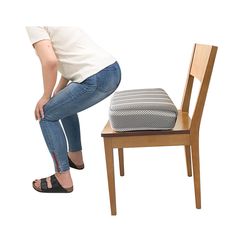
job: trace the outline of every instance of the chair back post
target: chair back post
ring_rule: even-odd
[[[204,107],[207,94],[213,68],[216,55],[217,51],[217,47],[213,46],[211,46],[211,50],[210,51],[208,60],[203,78],[202,77],[201,85],[197,100],[195,108],[193,114],[191,125],[191,130],[196,130],[198,133],[200,126],[200,124]]]
[[[194,49],[193,55],[189,71],[189,77],[186,84],[182,106],[182,112],[188,112],[191,98],[192,89],[194,78],[200,79],[201,84],[194,111],[193,114],[190,128],[192,132],[199,133],[200,124],[207,94],[211,76],[217,51],[217,47],[213,46],[195,44]]]

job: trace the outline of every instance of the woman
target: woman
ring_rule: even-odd
[[[42,96],[36,104],[35,113],[35,117],[39,122],[46,143],[53,160],[55,168],[55,174],[49,177],[40,179],[33,181],[33,188],[40,192],[59,192],[68,193],[73,191],[73,184],[70,172],[70,167],[77,169],[83,169],[84,167],[82,152],[79,121],[77,113],[99,102],[114,92],[120,83],[121,75],[120,67],[113,57],[95,44],[82,30],[76,27],[26,27],[31,42],[41,62],[44,87],[44,91]],[[61,73],[61,79],[54,91],[57,77],[57,71]],[[69,150],[67,151],[66,136],[68,141]],[[59,120],[61,120],[65,133],[64,133]]]

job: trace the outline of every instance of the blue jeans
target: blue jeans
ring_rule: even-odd
[[[91,76],[81,83],[72,82],[62,90],[60,91],[45,104],[44,108],[44,118],[40,120],[40,125],[45,141],[53,159],[56,172],[61,172],[69,170],[69,166],[67,152],[67,147],[66,136],[67,138],[69,151],[73,152],[82,150],[81,143],[79,119],[78,118],[77,113],[86,109],[99,102],[114,92],[117,88],[121,79],[121,73],[119,65],[116,61],[115,63],[105,68],[99,72]],[[63,131],[61,124],[62,123],[65,133]],[[61,120],[61,123],[58,121]]]

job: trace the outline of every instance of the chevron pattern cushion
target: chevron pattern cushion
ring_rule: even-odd
[[[175,124],[177,116],[177,111],[176,107],[170,98],[164,90],[159,88],[154,88],[150,89],[144,89],[128,90],[115,92],[111,100],[109,112],[109,118],[111,126],[115,131],[124,131],[147,130],[165,130],[172,129]]]

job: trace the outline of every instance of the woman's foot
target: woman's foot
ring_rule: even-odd
[[[68,156],[70,165],[70,167],[77,169],[81,169],[80,170],[84,168],[84,164],[83,159],[82,151],[78,151],[74,152],[68,152]]]
[[[33,182],[33,186],[35,189],[36,190],[42,192],[46,192],[46,191],[42,191],[46,189],[47,189],[47,193],[48,192],[57,192],[55,188],[57,188],[61,190],[65,189],[65,192],[69,192],[73,191],[73,184],[72,179],[70,173],[70,171],[66,171],[64,172],[60,172],[62,173],[57,172],[53,175],[49,177],[45,178],[45,182],[43,177],[43,179],[37,179],[34,181]],[[43,187],[45,189],[42,189],[42,185]],[[43,183],[44,182],[46,183]]]

